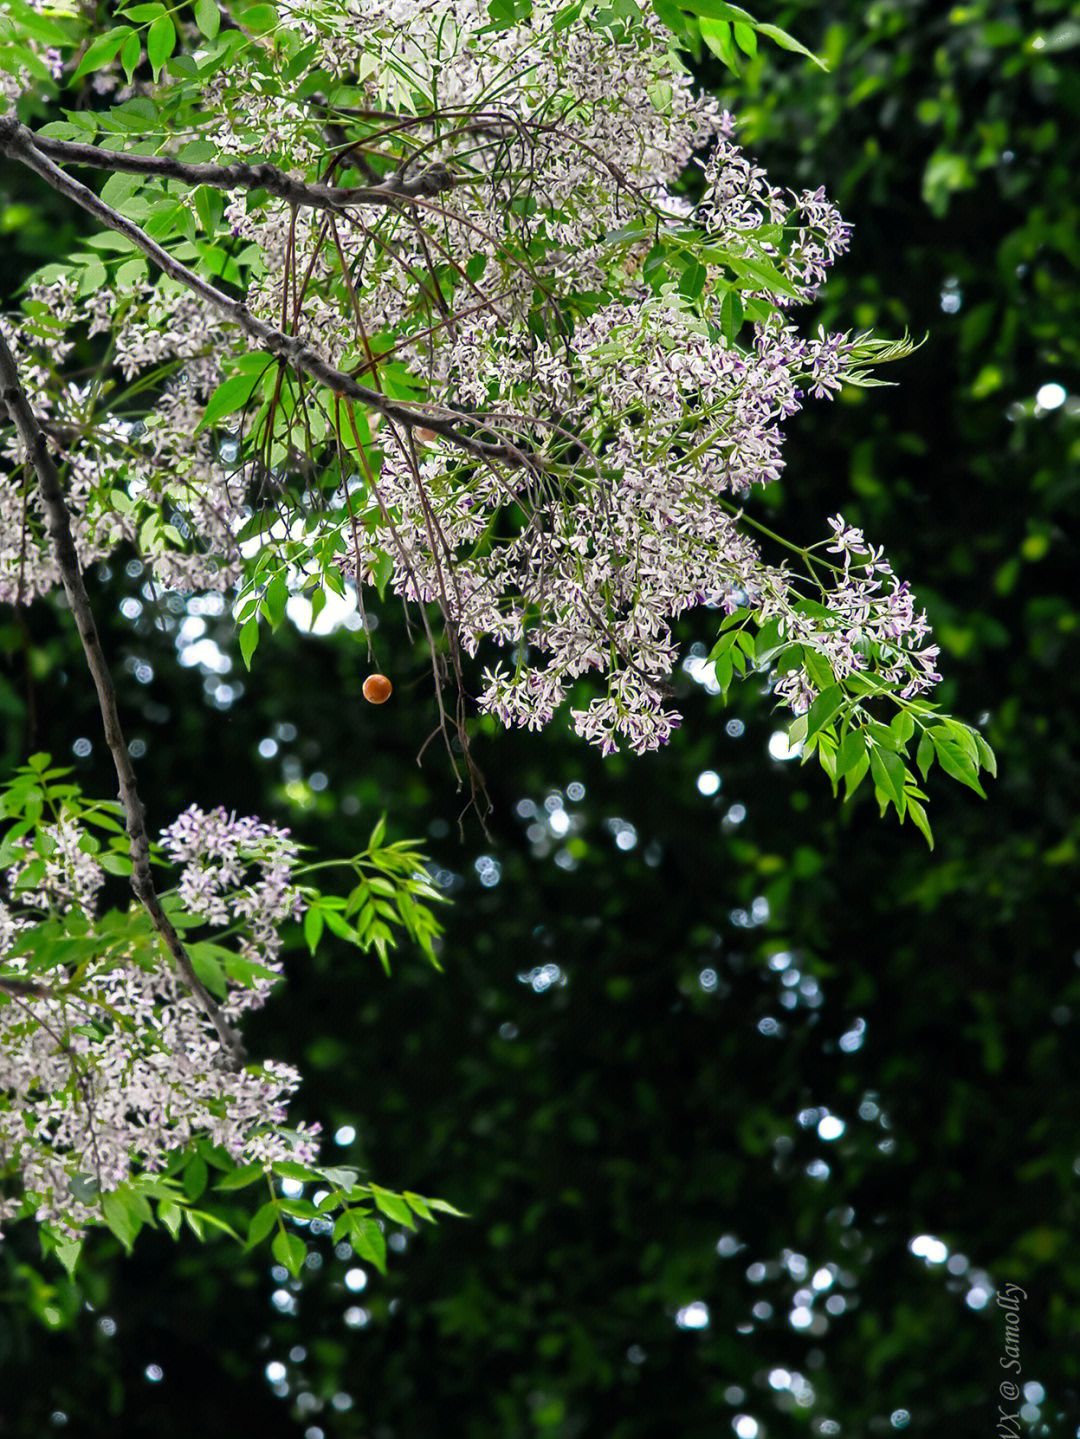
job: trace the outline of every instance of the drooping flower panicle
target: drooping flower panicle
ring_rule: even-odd
[[[35,886],[25,884],[27,865],[37,856],[32,847],[4,873],[6,894],[0,902],[0,960],[7,975],[41,979],[44,995],[9,995],[0,1005],[0,1047],[5,1080],[0,1105],[0,1160],[18,1175],[17,1193],[0,1194],[0,1223],[21,1214],[29,1201],[38,1220],[72,1236],[100,1218],[100,1198],[138,1174],[159,1173],[172,1153],[201,1137],[223,1148],[237,1164],[292,1159],[313,1163],[318,1151],[318,1126],[300,1125],[286,1134],[287,1100],[301,1082],[295,1067],[271,1061],[236,1072],[222,1065],[221,1043],[211,1023],[169,966],[147,930],[126,947],[102,928],[99,957],[90,960],[75,987],[68,987],[64,970],[31,971],[25,953],[10,953],[44,913],[84,935],[93,931],[97,899],[106,871],[78,845],[85,832],[69,817],[41,830],[48,859]],[[181,870],[177,901],[246,964],[244,982],[228,981],[223,1010],[232,1019],[263,1004],[280,974],[280,925],[302,913],[303,903],[292,877],[299,851],[287,832],[259,821],[191,807],[162,834],[162,849]]]

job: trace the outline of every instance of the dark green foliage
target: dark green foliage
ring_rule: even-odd
[[[838,804],[819,768],[769,759],[771,720],[751,681],[723,708],[684,676],[683,728],[662,756],[602,760],[568,735],[476,735],[494,808],[491,844],[466,815],[436,741],[414,762],[435,720],[429,675],[390,602],[378,606],[377,665],[394,678],[394,700],[376,711],[359,697],[368,659],[355,634],[305,641],[284,623],[244,672],[233,627],[209,620],[247,689],[227,710],[199,700],[199,668],[178,668],[148,609],[132,623],[116,607],[142,583],[119,572],[99,592],[154,823],[195,800],[258,813],[339,854],[359,850],[384,809],[390,838],[422,837],[451,894],[441,974],[403,952],[391,976],[344,943],[309,958],[298,931],[285,992],[249,1029],[252,1052],[297,1062],[309,1077],[296,1116],[357,1128],[355,1143],[326,1150],[385,1186],[443,1197],[467,1213],[408,1236],[356,1294],[324,1239],[322,1267],[305,1269],[295,1317],[274,1308],[268,1267],[225,1242],[175,1247],[163,1234],[141,1235],[130,1260],[108,1235],[88,1243],[83,1295],[41,1262],[32,1232],[13,1231],[0,1249],[0,1432],[37,1439],[60,1411],[77,1435],[290,1435],[590,1439],[715,1438],[746,1413],[777,1439],[831,1416],[843,1435],[995,1433],[1004,1311],[965,1303],[977,1272],[1020,1285],[1021,1382],[1042,1385],[1041,1434],[1074,1435],[1080,1408],[1077,1158],[1080,1152],[1076,871],[1080,808],[1077,566],[1079,429],[1076,401],[1040,414],[1033,396],[1048,381],[1079,389],[1080,86],[1065,4],[942,6],[873,4],[783,9],[767,15],[826,59],[831,73],[762,42],[728,101],[746,121],[741,140],[794,188],[824,184],[856,231],[819,308],[825,325],[930,336],[891,376],[900,387],[811,405],[790,424],[781,502],[786,534],[817,538],[822,515],[844,508],[928,603],[942,651],[943,708],[980,726],[999,755],[988,802],[928,771],[937,849],[879,816],[869,784]],[[64,616],[42,604],[1,630],[8,760],[95,740],[76,772],[87,793],[112,794],[92,702]],[[819,1336],[788,1323],[795,1294],[827,1264],[845,1307]],[[556,789],[575,827],[536,846],[527,833]],[[969,1262],[959,1274],[909,1252],[914,1236],[931,1235]],[[777,1367],[804,1376],[817,1397],[804,1409],[768,1382]],[[811,1109],[840,1117],[843,1136],[820,1139]],[[709,1326],[679,1328],[677,1312],[704,1303]],[[284,1364],[290,1395],[274,1398],[264,1369]],[[725,86],[731,75],[703,49],[706,78]],[[684,633],[708,652],[716,632],[701,622]],[[260,758],[258,740],[278,734],[278,754]],[[720,776],[718,793],[698,791],[703,770]],[[342,1323],[354,1305],[370,1316],[362,1328]],[[302,1392],[326,1406],[298,1414]]]

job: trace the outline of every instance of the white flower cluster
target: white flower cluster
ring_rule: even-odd
[[[183,590],[223,590],[237,582],[240,556],[233,536],[241,523],[243,493],[215,454],[211,435],[196,432],[208,397],[220,380],[229,327],[195,298],[143,282],[121,292],[106,286],[82,301],[68,275],[30,286],[30,318],[17,329],[0,317],[0,323],[53,454],[67,476],[65,498],[81,567],[104,558],[125,541],[141,555],[158,585]],[[26,603],[61,583],[34,479],[24,477],[22,485],[0,485],[0,603]],[[96,413],[93,389],[46,368],[41,357],[45,349],[58,370],[71,353],[70,326],[88,321],[88,334],[108,333],[114,340],[117,366],[127,381],[142,380],[157,368],[180,360],[184,368],[163,380],[152,409],[137,421]],[[0,458],[11,467],[25,465],[24,447],[12,429],[4,437]],[[197,541],[192,548],[185,544],[179,524]]]
[[[193,804],[161,834],[162,847],[173,862],[183,866],[177,892],[186,910],[216,927],[238,926],[237,951],[275,973],[281,946],[280,925],[301,915],[305,905],[291,877],[298,858],[298,847],[286,832],[252,817],[238,819],[220,807],[208,813]],[[255,975],[252,987],[234,990],[224,1010],[232,1018],[240,1009],[261,1006],[275,980],[268,975]]]
[[[273,1061],[232,1072],[221,1065],[221,1044],[208,1019],[158,953],[138,954],[94,915],[104,871],[80,846],[80,826],[64,818],[58,824],[42,826],[39,846],[6,871],[6,900],[0,902],[0,959],[8,976],[31,978],[47,990],[46,998],[15,992],[0,997],[0,1182],[0,1223],[20,1215],[29,1200],[39,1220],[73,1236],[100,1215],[99,1198],[138,1173],[159,1173],[171,1154],[201,1137],[223,1147],[238,1164],[293,1158],[313,1163],[318,1149],[317,1125],[284,1133],[288,1098],[301,1082],[296,1069]],[[276,976],[280,924],[301,912],[301,901],[291,878],[298,851],[286,832],[254,820],[191,808],[161,836],[165,852],[183,868],[179,894],[189,913],[227,931],[214,937],[219,945],[234,937],[237,952],[259,967],[250,987],[232,983],[222,1011],[232,1019],[264,1002]],[[97,934],[102,954],[87,961],[76,985],[63,970],[29,971],[26,956],[9,953],[44,910],[83,939]],[[26,868],[45,850],[44,872],[30,885]]]
[[[829,622],[798,613],[789,572],[766,563],[739,523],[742,500],[782,474],[782,427],[807,396],[830,397],[859,362],[859,344],[843,333],[801,337],[784,310],[811,299],[851,233],[821,189],[782,193],[736,144],[734,117],[693,87],[652,12],[623,23],[590,1],[575,10],[536,0],[528,17],[501,29],[475,0],[291,0],[280,44],[254,43],[206,76],[199,153],[221,160],[268,161],[298,178],[351,187],[415,178],[435,164],[447,183],[409,203],[359,203],[330,214],[239,187],[223,204],[222,226],[249,258],[248,310],[300,338],[325,361],[422,408],[413,427],[368,414],[372,443],[360,446],[338,399],[289,374],[254,438],[250,419],[268,390],[258,389],[220,451],[196,426],[238,336],[202,302],[138,279],[79,298],[59,279],[34,297],[61,330],[80,314],[116,336],[117,366],[136,383],[159,364],[180,365],[140,424],[91,423],[92,400],[67,381],[50,403],[51,434],[68,466],[79,554],[92,559],[123,539],[138,545],[168,585],[227,587],[241,571],[235,536],[272,481],[275,503],[302,488],[304,515],[278,513],[277,535],[301,529],[314,554],[324,538],[347,543],[340,568],[367,584],[392,560],[391,589],[406,600],[438,604],[470,657],[486,642],[513,649],[512,661],[487,668],[479,706],[509,724],[545,726],[587,670],[602,675],[603,693],[571,714],[576,731],[608,753],[623,740],[640,752],[665,742],[680,716],[665,706],[677,657],[670,624],[697,604],[735,609],[734,595],[784,622],[842,676],[866,663],[865,644],[887,640],[896,657],[877,672],[913,693],[937,678],[906,588],[855,566],[824,596]],[[0,598],[28,597],[56,580],[43,537],[28,543],[19,490],[0,493]],[[482,461],[422,425],[425,417],[447,421],[514,460]],[[328,502],[309,477],[336,463],[351,494]],[[815,692],[807,673],[797,670],[776,691],[800,710]],[[322,89],[307,99],[290,68],[307,46]],[[676,193],[691,162],[697,200]],[[258,474],[233,463],[242,443]]]
[[[554,33],[551,26],[564,6],[537,0],[528,21],[494,30],[484,5],[463,0],[373,3],[363,0],[332,8],[318,0],[301,0],[291,7],[292,24],[320,50],[320,68],[343,80],[358,77],[352,108],[403,117],[387,126],[389,137],[406,136],[402,155],[374,142],[365,153],[394,155],[415,170],[435,161],[452,167],[455,191],[414,214],[354,212],[335,221],[335,247],[326,246],[322,219],[237,194],[225,210],[234,234],[259,245],[264,272],[247,294],[251,310],[271,321],[281,315],[281,271],[288,255],[302,254],[309,279],[297,330],[334,362],[358,348],[358,320],[367,334],[424,328],[416,322],[416,292],[433,262],[452,269],[485,261],[483,309],[522,323],[538,282],[556,274],[561,288],[588,289],[606,278],[596,241],[648,201],[660,201],[695,151],[710,144],[725,122],[716,99],[695,92],[691,78],[667,53],[662,23],[649,13],[620,38],[583,20]],[[286,159],[290,169],[325,166],[325,143],[311,110],[261,92],[253,56],[241,113],[231,106],[218,127],[204,132],[223,158],[258,153]],[[244,85],[244,70],[235,68],[208,88],[223,103]],[[442,336],[418,349],[435,375],[441,372]],[[339,276],[342,260],[359,279],[347,304],[341,304]],[[532,257],[541,244],[548,277],[542,277]]]
[[[450,358],[450,379],[483,411],[515,411],[532,419],[542,455],[559,454],[561,433],[539,429],[553,398],[579,446],[600,461],[590,469],[580,462],[551,499],[537,491],[536,474],[518,473],[511,491],[495,475],[476,479],[465,496],[447,479],[457,461],[444,443],[414,471],[408,451],[387,446],[376,488],[381,508],[394,522],[374,525],[358,549],[371,567],[380,548],[396,556],[394,587],[405,597],[439,602],[458,628],[465,650],[475,654],[484,637],[518,647],[518,663],[512,676],[501,666],[488,670],[480,706],[506,723],[541,728],[565,699],[568,684],[590,668],[608,675],[607,694],[571,715],[577,732],[609,753],[622,736],[637,753],[664,743],[680,720],[663,702],[677,658],[669,623],[696,605],[725,606],[734,592],[783,604],[788,585],[782,571],[766,566],[724,499],[776,479],[783,469],[781,421],[800,409],[801,381],[825,393],[837,388],[848,348],[844,337],[823,335],[808,342],[778,318],[756,325],[752,349],[742,351],[709,329],[674,290],[656,298],[645,289],[582,320],[560,349],[496,333],[488,316],[461,327]],[[529,517],[513,540],[474,559],[475,540],[509,499],[523,506]]]
[[[828,519],[835,538],[825,551],[842,556],[842,571],[828,595],[831,618],[827,626],[767,599],[763,607],[767,618],[780,617],[783,634],[792,641],[809,643],[826,657],[837,680],[870,668],[870,645],[877,645],[885,660],[877,669],[880,678],[899,687],[904,699],[925,692],[942,678],[935,668],[939,646],[922,644],[930,632],[925,613],[916,611],[909,585],[895,576],[881,549],[869,545],[860,529],[847,525],[840,514]],[[798,714],[805,713],[819,691],[803,666],[780,678],[773,691]]]

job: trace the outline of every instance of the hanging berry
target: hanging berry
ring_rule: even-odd
[[[391,697],[392,687],[390,680],[382,674],[372,674],[364,681],[362,691],[364,698],[370,703],[379,705],[384,703]]]

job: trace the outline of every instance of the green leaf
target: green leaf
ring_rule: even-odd
[[[194,12],[197,25],[202,34],[207,38],[213,40],[216,36],[220,27],[220,13],[216,0],[195,0]]]
[[[691,27],[687,22],[687,18],[672,0],[652,0],[653,9],[660,20],[673,34],[679,37],[684,47],[693,47],[694,37]]]
[[[261,1242],[268,1236],[278,1222],[278,1209],[275,1201],[267,1201],[256,1212],[252,1217],[249,1224],[246,1245],[249,1249]]]
[[[182,1223],[182,1213],[180,1208],[173,1199],[160,1199],[158,1206],[158,1216],[175,1241],[177,1237]]]
[[[256,988],[258,982],[264,980],[272,985],[280,981],[281,976],[276,971],[257,961],[240,954],[232,954],[230,958],[225,959],[224,964],[225,972],[229,978],[250,988]]]
[[[133,871],[133,863],[129,857],[121,854],[106,853],[98,855],[98,862],[107,872],[126,877],[131,875]]]
[[[271,579],[263,596],[263,610],[267,617],[272,630],[276,630],[284,620],[288,595],[288,589],[285,570],[281,569]]]
[[[265,1169],[261,1163],[252,1163],[225,1174],[215,1185],[215,1190],[228,1192],[245,1188],[265,1177]]]
[[[134,1240],[142,1223],[129,1205],[129,1197],[121,1191],[113,1191],[103,1194],[101,1204],[103,1217],[107,1226],[130,1254]]]
[[[127,79],[130,84],[139,64],[142,52],[139,34],[133,32],[125,42],[120,55],[121,62]]]
[[[417,1194],[404,1190],[403,1197],[414,1211],[423,1219],[432,1223],[436,1222],[427,1201]]]
[[[260,376],[254,373],[249,373],[234,376],[222,382],[211,395],[196,431],[211,427],[223,416],[242,410],[259,384]]]
[[[199,1155],[189,1162],[183,1172],[182,1179],[184,1189],[189,1201],[194,1202],[202,1195],[206,1188],[208,1180],[208,1169],[206,1163]]]
[[[582,0],[577,0],[577,3],[565,7],[557,12],[550,24],[552,31],[557,32],[569,28],[579,18],[582,8]]]
[[[751,618],[751,611],[746,607],[740,607],[735,610],[722,621],[719,628],[721,633],[737,626]]]
[[[936,750],[938,760],[943,770],[952,778],[969,787],[982,798],[987,798],[979,781],[977,762],[972,760],[965,747],[948,733],[936,727],[928,731]]]
[[[962,752],[966,754],[972,765],[978,768],[979,764],[979,753],[976,741],[976,732],[970,727],[950,717],[942,717],[941,722],[941,727],[952,743],[959,747]]]
[[[782,637],[780,629],[781,622],[779,618],[774,618],[760,627],[756,639],[755,651],[757,664],[760,666],[771,660],[779,652],[790,647],[787,639]]]
[[[794,602],[793,607],[796,612],[809,618],[829,620],[835,618],[834,612],[820,602],[806,597],[802,597]]]
[[[866,739],[862,730],[851,729],[842,741],[838,752],[836,769],[838,778],[845,776],[866,756]]]
[[[833,684],[818,695],[811,705],[806,717],[807,722],[806,735],[807,739],[814,734],[833,719],[846,702],[846,697],[841,686]]]
[[[992,748],[980,733],[973,731],[981,767],[989,772],[992,777],[997,778],[997,768],[996,757]]]
[[[916,753],[916,762],[924,780],[928,775],[928,773],[934,762],[935,752],[932,740],[928,730],[923,730]]]
[[[804,664],[811,681],[819,691],[823,691],[833,686],[836,682],[831,667],[826,659],[817,651],[804,645]]]
[[[232,958],[232,952],[207,940],[187,944],[187,952],[198,977],[213,993],[222,999],[228,991],[224,969],[221,962],[223,958]]]
[[[26,45],[0,43],[0,71],[15,72],[17,75],[21,68],[27,69],[35,79],[45,82],[51,81],[50,73],[38,54]]]
[[[202,228],[205,233],[212,236],[217,230],[217,222],[220,211],[220,192],[216,191],[205,185],[199,185],[194,191],[192,196],[196,211]]]
[[[254,616],[241,627],[239,638],[240,648],[246,669],[250,671],[252,657],[258,644],[259,636],[259,623],[258,616]]]
[[[332,933],[349,942],[355,944],[359,944],[359,937],[356,930],[343,919],[341,915],[330,909],[324,909],[322,913],[327,927]]]
[[[743,272],[753,284],[747,288],[761,289],[771,295],[782,295],[795,299],[802,299],[802,294],[793,281],[789,279],[771,262],[760,256],[751,259],[745,255],[732,258],[732,267],[737,273]]]
[[[446,1201],[439,1199],[428,1199],[427,1202],[430,1208],[437,1211],[447,1213],[453,1216],[465,1218],[469,1216],[463,1212],[458,1210]]]
[[[678,288],[681,295],[690,300],[697,300],[703,292],[708,275],[707,267],[696,260],[692,260],[681,275]]]
[[[295,1199],[283,1197],[277,1200],[279,1212],[295,1218],[309,1221],[317,1218],[319,1212],[311,1201],[302,1199]]]
[[[71,1240],[56,1244],[54,1252],[68,1274],[69,1278],[73,1277],[77,1262],[81,1252],[82,1240],[69,1241]]]
[[[100,36],[90,44],[72,79],[75,80],[84,75],[100,69],[113,60],[130,36],[134,34],[132,27],[126,25],[115,28]]]
[[[306,1245],[299,1235],[282,1230],[275,1235],[271,1248],[272,1255],[278,1262],[286,1267],[292,1277],[297,1277],[302,1270],[307,1251]]]
[[[376,1220],[355,1211],[349,1211],[346,1216],[350,1241],[359,1256],[374,1265],[382,1274],[386,1275],[386,1246],[385,1237]]]
[[[902,812],[906,802],[904,791],[904,783],[908,773],[902,759],[894,752],[876,746],[870,750],[869,756],[871,775],[878,794],[897,806],[898,812]]]
[[[310,952],[314,955],[325,924],[322,911],[311,905],[304,914],[303,929],[304,938],[308,945]]]
[[[490,0],[486,10],[491,22],[481,34],[489,30],[496,31],[509,28],[528,17],[532,10],[532,0]]]
[[[907,801],[907,813],[924,836],[931,851],[935,848],[930,824],[923,806],[909,794]]]
[[[322,1181],[335,1185],[341,1188],[349,1189],[357,1183],[358,1172],[355,1168],[344,1166],[320,1167],[319,1176]]]
[[[273,1173],[279,1177],[290,1179],[304,1183],[321,1182],[325,1174],[318,1167],[305,1165],[293,1160],[282,1160],[273,1162]]]
[[[753,25],[757,23],[750,14],[740,7],[726,3],[722,0],[680,0],[681,7],[693,14],[719,20],[744,23]]]
[[[118,268],[115,278],[115,284],[118,291],[130,291],[139,287],[146,280],[148,271],[146,262],[140,257],[126,262]]]
[[[729,290],[721,303],[720,316],[721,331],[730,344],[734,344],[737,335],[742,325],[745,313],[741,296],[737,290]]]
[[[736,636],[734,631],[730,631],[725,634],[721,635],[710,652],[708,658],[711,662],[723,657],[735,642]]]
[[[388,1218],[415,1230],[415,1221],[407,1203],[400,1196],[384,1190],[373,1184],[369,1188],[377,1206]]]
[[[699,22],[702,37],[709,49],[735,74],[739,75],[738,58],[732,38],[731,24],[727,21],[702,17]]]
[[[900,710],[893,719],[889,727],[894,737],[894,747],[899,749],[905,747],[913,736],[915,725],[912,715],[907,710]]]
[[[869,759],[865,751],[860,758],[845,775],[845,803],[850,800],[869,770]]]
[[[186,1212],[189,1222],[197,1217],[201,1224],[208,1224],[212,1227],[226,1233],[239,1242],[239,1236],[228,1223],[212,1212],[189,1210]]]
[[[75,42],[71,36],[52,20],[43,15],[38,14],[25,4],[11,5],[17,24],[16,35],[29,37],[59,48],[71,48]]]
[[[820,733],[818,737],[817,749],[820,763],[831,781],[834,795],[836,795],[838,786],[837,763],[838,756],[836,747],[826,733]]]
[[[754,58],[757,54],[757,39],[754,29],[748,24],[737,22],[733,25],[734,40],[747,56]]]
[[[268,32],[278,25],[278,15],[275,7],[270,4],[258,4],[236,15],[245,28],[256,34]]]
[[[785,31],[774,25],[754,22],[754,27],[758,33],[772,40],[776,45],[785,50],[803,55],[824,71],[828,72],[828,65]]]

